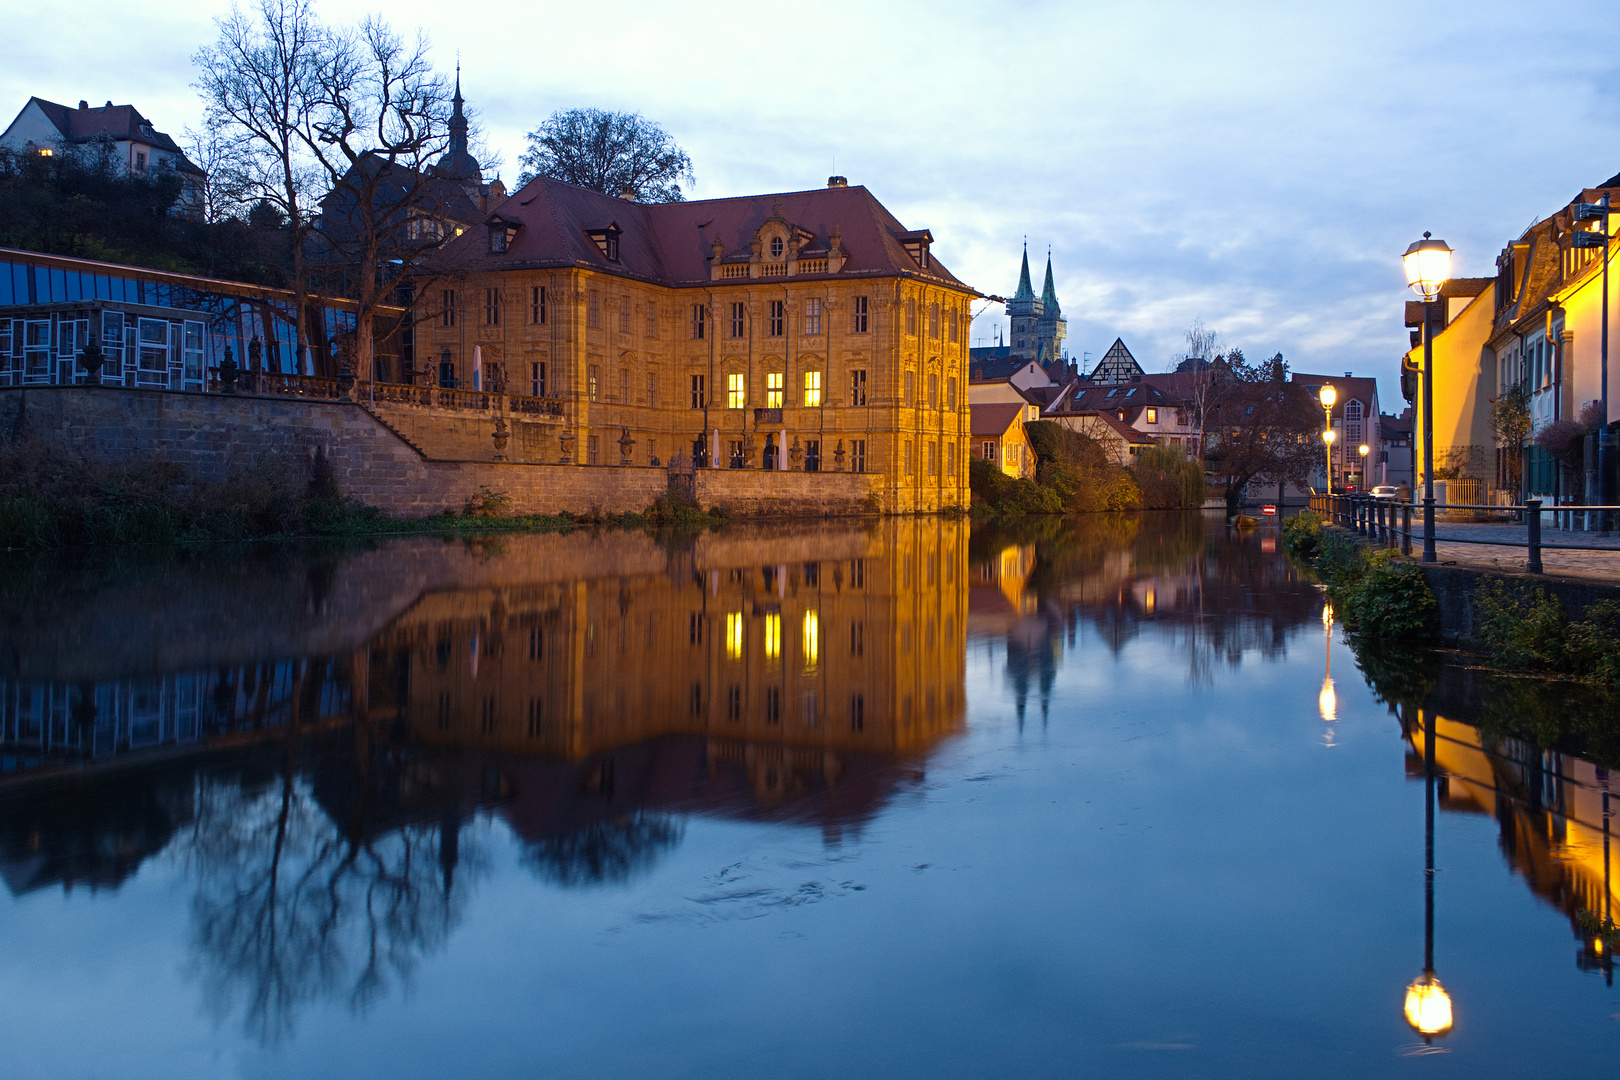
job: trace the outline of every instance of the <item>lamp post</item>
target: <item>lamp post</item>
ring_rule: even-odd
[[[1319,400],[1324,409],[1325,418],[1323,439],[1326,445],[1327,495],[1332,496],[1332,446],[1335,436],[1331,419],[1331,411],[1336,399],[1336,388],[1329,384],[1322,387],[1319,393]]]
[[[1326,452],[1327,478],[1326,491],[1331,501],[1332,491],[1332,477],[1331,473],[1332,461],[1332,445],[1336,438],[1336,432],[1329,426],[1323,431],[1322,436]],[[1329,521],[1332,521],[1333,508],[1330,500],[1328,508]]]
[[[1366,463],[1370,448],[1368,444],[1363,443],[1359,446],[1358,450],[1360,457],[1360,469],[1359,482],[1361,490],[1365,492],[1368,486],[1366,480]]]
[[[1427,1042],[1450,1031],[1453,1021],[1451,998],[1436,976],[1434,966],[1434,826],[1435,804],[1435,715],[1432,710],[1419,709],[1419,716],[1423,723],[1426,802],[1425,899],[1425,951],[1423,972],[1407,988],[1404,1007],[1406,1020]]]
[[[1432,348],[1433,326],[1437,319],[1437,298],[1451,271],[1452,251],[1444,241],[1432,239],[1426,231],[1422,240],[1412,243],[1402,257],[1409,286],[1421,296],[1423,301],[1422,331],[1424,354],[1422,380],[1422,408],[1424,475],[1424,536],[1422,562],[1437,562],[1434,529],[1433,448],[1433,393]]]
[[[1609,195],[1605,193],[1596,204],[1576,203],[1572,211],[1575,222],[1600,221],[1600,232],[1577,230],[1571,236],[1575,248],[1599,248],[1602,252],[1600,347],[1600,381],[1599,388],[1602,416],[1597,445],[1598,497],[1600,502],[1607,504],[1611,497],[1607,478],[1609,466],[1604,437],[1608,423],[1607,389],[1608,385],[1609,291],[1608,278],[1610,234],[1609,221],[1611,210]],[[1600,514],[1600,527],[1607,532],[1609,513],[1605,511]]]

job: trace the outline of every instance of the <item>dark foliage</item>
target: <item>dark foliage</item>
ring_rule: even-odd
[[[174,217],[172,209],[182,189],[178,177],[161,172],[148,179],[124,175],[103,147],[90,146],[46,157],[0,150],[0,246],[281,287],[290,269],[290,252],[283,232],[271,224],[252,225],[232,219],[209,223]]]

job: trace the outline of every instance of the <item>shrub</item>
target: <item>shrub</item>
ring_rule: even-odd
[[[1379,640],[1427,641],[1436,638],[1438,629],[1438,604],[1421,570],[1392,552],[1383,549],[1363,559],[1363,569],[1351,584],[1341,589],[1337,608],[1349,633]]]
[[[1590,606],[1584,620],[1571,621],[1557,597],[1549,596],[1540,586],[1520,585],[1490,579],[1480,584],[1474,595],[1481,614],[1478,637],[1485,644],[1493,665],[1510,669],[1558,672],[1584,681],[1611,686],[1620,680],[1620,602],[1601,601]]]
[[[1324,519],[1313,512],[1305,511],[1285,521],[1281,529],[1286,551],[1292,556],[1303,561],[1313,561],[1319,551],[1323,529]]]
[[[1202,468],[1197,462],[1189,461],[1181,451],[1167,446],[1151,446],[1141,451],[1131,469],[1135,483],[1140,491],[1140,502],[1143,509],[1197,509],[1203,504],[1205,479]]]

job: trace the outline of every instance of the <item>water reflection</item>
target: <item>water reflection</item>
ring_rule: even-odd
[[[180,861],[196,886],[191,902],[195,965],[209,1003],[266,1043],[289,1036],[302,1007],[337,998],[359,1012],[399,985],[453,933],[486,860],[480,823],[498,819],[522,846],[521,863],[544,880],[567,887],[624,882],[679,844],[688,814],[767,819],[814,828],[833,845],[922,778],[927,750],[963,726],[967,527],[963,522],[892,521],[869,529],[745,530],[662,544],[639,534],[521,538],[469,543],[422,540],[320,560],[318,574],[292,560],[258,567],[290,599],[245,616],[217,589],[161,590],[164,574],[76,597],[77,645],[61,634],[29,635],[62,595],[15,596],[0,646],[9,671],[0,684],[0,744],[5,756],[0,872],[14,895],[58,886],[116,889],[159,852]],[[163,593],[166,622],[144,615],[150,648],[132,650],[124,640],[133,597]],[[266,646],[309,651],[290,657],[252,656]],[[197,622],[211,622],[218,634],[198,641]]]

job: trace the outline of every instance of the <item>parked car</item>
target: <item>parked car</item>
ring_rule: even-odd
[[[1391,485],[1380,485],[1372,487],[1369,493],[1374,499],[1381,500],[1397,500],[1399,493],[1399,487]]]

